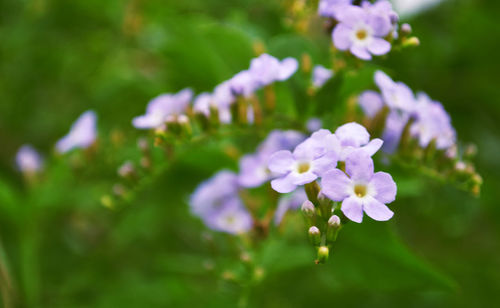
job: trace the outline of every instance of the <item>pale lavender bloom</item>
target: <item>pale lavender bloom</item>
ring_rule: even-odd
[[[396,150],[399,145],[400,139],[404,129],[411,117],[407,114],[394,110],[389,113],[386,119],[384,131],[382,135],[382,139],[384,140],[383,151],[387,153],[392,153]]]
[[[370,141],[370,136],[368,132],[365,127],[355,122],[351,122],[343,125],[337,128],[335,134],[340,142],[341,147],[339,159],[341,161],[345,161],[349,154],[358,149],[360,149],[367,153],[369,156],[373,156],[381,147],[383,143],[382,140],[377,138]]]
[[[383,38],[388,35],[392,27],[391,23],[385,18],[379,14],[372,13],[367,10],[360,7],[350,5],[337,14],[340,23],[334,29],[332,36],[333,42],[336,48],[340,50],[348,50],[357,57],[364,60],[370,60],[372,55],[382,55],[388,53],[391,48],[391,44]]]
[[[397,189],[396,185],[389,173],[381,172],[374,173],[374,166],[371,157],[364,152],[359,150],[352,153],[346,160],[346,173],[338,169],[334,169],[326,173],[322,179],[322,193],[332,200],[338,202],[342,202],[341,209],[345,216],[354,222],[361,223],[363,218],[363,212],[373,219],[379,221],[385,221],[390,219],[394,214],[385,204],[393,202],[395,200]]]
[[[97,134],[96,121],[97,123],[97,117],[94,111],[90,110],[85,112],[75,121],[70,130],[68,134],[62,138],[57,142],[56,147],[57,151],[61,153],[65,153],[75,148],[87,148],[91,146],[95,142]]]
[[[368,117],[372,118],[383,108],[384,104],[382,96],[378,93],[374,91],[370,90],[367,90],[360,94],[358,100],[359,105],[360,105],[363,110],[363,111]]]
[[[163,94],[156,97],[149,102],[145,114],[134,118],[132,122],[133,126],[139,129],[148,129],[160,127],[165,121],[168,116],[184,114],[193,96],[193,93],[191,89],[185,89],[175,94]]]
[[[415,110],[415,121],[410,128],[411,135],[418,138],[421,147],[427,147],[432,140],[436,139],[436,147],[439,149],[446,149],[454,145],[456,141],[456,134],[451,122],[451,118],[440,103],[432,100],[424,93],[419,93],[417,97],[417,102]]]
[[[319,177],[337,165],[340,144],[335,135],[327,130],[320,130],[307,139],[296,147],[293,153],[286,150],[276,152],[270,158],[268,166],[271,171],[280,176],[271,181],[272,188],[278,192],[283,193],[287,193],[295,190],[297,186],[313,182]]]
[[[289,210],[293,210],[297,209],[308,199],[304,189],[298,189],[290,194],[284,195],[280,197],[276,211],[275,210],[274,222],[277,226],[280,224],[284,216]]]
[[[253,227],[253,220],[251,215],[246,209],[239,198],[235,197],[224,201],[224,203],[219,210],[203,217],[205,224],[211,229],[232,234],[239,234],[247,232]]]
[[[259,85],[254,75],[251,71],[245,70],[238,73],[232,77],[229,81],[230,86],[230,90],[233,96],[238,96],[249,97],[258,89]]]
[[[379,0],[372,4],[367,1],[362,1],[361,7],[366,11],[371,14],[379,16],[385,19],[391,25],[395,26],[399,20],[398,14],[393,10],[392,5],[389,1],[385,0]]]
[[[320,0],[318,7],[318,14],[321,16],[333,18],[337,19],[337,14],[347,6],[349,6],[352,2],[352,0]]]
[[[16,155],[16,164],[20,171],[24,173],[35,173],[39,171],[43,168],[43,160],[39,153],[30,145],[23,145],[18,151]]]
[[[375,74],[375,82],[380,89],[385,102],[391,110],[397,110],[403,112],[413,112],[416,102],[415,97],[412,90],[405,84],[401,82],[394,82],[388,75],[383,72],[379,70]]]
[[[231,122],[231,113],[229,107],[223,108],[217,105],[213,95],[207,92],[203,92],[196,97],[194,101],[193,108],[194,112],[200,113],[208,117],[210,116],[210,107],[217,109],[219,115],[219,119],[221,123],[226,123],[226,124]]]
[[[322,123],[321,119],[317,118],[310,118],[306,123],[306,128],[310,133],[320,130],[322,127]]]
[[[213,97],[212,97],[216,105],[220,108],[225,109],[229,109],[230,105],[236,100],[236,98],[232,92],[231,89],[230,81],[228,80],[223,82],[216,86],[213,93]]]
[[[238,190],[239,188],[236,174],[227,170],[221,170],[212,177],[199,185],[191,196],[190,201],[191,211],[198,216],[204,217],[220,210],[221,207],[225,204],[226,200],[232,199],[238,196]]]
[[[283,81],[289,78],[297,71],[298,67],[298,61],[294,58],[289,57],[282,60],[281,61],[274,57],[268,54],[263,54],[258,57],[253,59],[250,64],[250,68],[249,71],[254,79],[258,84],[260,86],[265,86],[277,81]]]
[[[302,133],[290,130],[289,131],[273,130],[268,136],[260,145],[256,153],[244,156],[240,161],[240,172],[238,177],[239,183],[241,186],[250,188],[259,186],[273,178],[273,175],[267,167],[271,154],[280,150],[291,150],[305,138]]]
[[[323,86],[327,81],[333,77],[334,73],[331,69],[328,69],[320,65],[316,65],[313,69],[313,74],[312,83],[315,88],[319,88]]]

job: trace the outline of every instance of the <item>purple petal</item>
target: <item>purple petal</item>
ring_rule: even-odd
[[[383,101],[382,96],[378,93],[374,91],[370,90],[367,90],[360,95],[358,100],[359,104],[363,110],[366,115],[371,118],[375,116],[382,108],[384,104]]]
[[[346,50],[350,48],[352,43],[351,41],[350,34],[353,30],[343,24],[338,24],[334,29],[332,35],[333,42],[336,48],[340,50]]]
[[[293,182],[295,179],[294,175],[291,173],[286,176],[272,180],[271,183],[271,187],[276,191],[280,193],[287,193],[291,192],[296,189],[297,185],[293,184]]]
[[[380,90],[384,91],[385,89],[394,87],[395,83],[394,82],[387,74],[382,71],[378,70],[379,71],[376,71],[374,76],[375,82],[380,89]]]
[[[351,122],[343,125],[337,128],[335,134],[338,138],[343,146],[348,146],[359,147],[368,143],[370,136],[368,132],[365,127],[355,122]]]
[[[384,204],[393,202],[395,199],[397,191],[397,186],[390,174],[383,172],[378,172],[374,174],[371,182],[375,189],[376,193],[373,197]]]
[[[270,157],[268,165],[269,170],[270,170],[275,173],[280,174],[285,174],[290,171],[291,171],[295,161],[294,157],[291,152],[286,150],[282,150],[275,153]]]
[[[350,154],[347,158],[345,164],[346,162],[346,171],[353,181],[364,181],[369,182],[373,176],[374,172],[374,166],[373,161],[369,155],[364,151],[362,149],[358,149]]]
[[[307,172],[298,174],[300,173],[297,173],[293,172],[288,175],[291,177],[293,177],[292,183],[297,186],[302,185],[313,182],[315,180],[318,178],[318,175],[311,171]]]
[[[377,138],[372,140],[367,144],[361,148],[370,156],[373,156],[382,146],[384,142],[383,141],[383,140]]]
[[[363,201],[363,208],[366,214],[373,219],[379,221],[386,221],[390,219],[393,215],[394,213],[384,204],[372,197],[366,197]]]
[[[332,200],[337,202],[343,200],[349,196],[348,190],[351,183],[351,181],[344,172],[338,169],[332,169],[323,175],[321,185],[322,183],[322,193]]]
[[[352,45],[350,49],[351,53],[357,57],[364,60],[371,60],[371,55],[368,51],[366,47],[357,45]]]
[[[388,35],[392,28],[389,18],[384,18],[383,16],[371,15],[369,19],[368,23],[372,29],[374,35],[380,37],[384,37]]]
[[[282,60],[280,66],[278,77],[277,79],[281,81],[288,79],[291,76],[297,71],[299,65],[297,60],[294,58],[289,57]]]
[[[240,185],[244,187],[255,187],[259,186],[265,182],[269,179],[270,175],[267,171],[267,167],[265,161],[261,156],[257,155],[245,155],[240,161],[240,172],[238,176],[238,180]]]
[[[363,206],[360,198],[354,197],[350,197],[346,199],[342,202],[342,204],[341,209],[345,216],[351,220],[352,221],[359,223],[361,223],[363,218]]]
[[[333,169],[337,166],[338,158],[338,154],[330,151],[331,152],[324,153],[326,154],[317,159],[313,161],[313,172],[319,176],[321,177],[322,176],[327,172]]]
[[[391,44],[385,40],[383,39],[374,37],[372,41],[367,47],[370,52],[375,55],[381,55],[385,54],[389,52],[391,48]]]
[[[150,113],[148,114],[142,115],[134,118],[132,121],[133,126],[138,129],[146,129],[155,128],[159,126],[164,123],[165,117],[163,114],[159,113]]]

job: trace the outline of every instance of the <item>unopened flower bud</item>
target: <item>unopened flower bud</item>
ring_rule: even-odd
[[[319,229],[315,226],[311,226],[308,231],[309,237],[310,240],[313,245],[316,246],[320,245],[321,241],[321,233]]]
[[[192,129],[189,118],[185,115],[179,115],[177,119],[178,124],[180,125],[181,133],[185,136],[191,136],[192,134]]]
[[[412,30],[411,26],[407,23],[405,23],[401,25],[401,30],[400,30],[402,35],[405,36],[406,36],[410,34],[411,34]]]
[[[416,37],[411,37],[403,41],[403,47],[416,47],[420,45],[420,40]]]
[[[136,175],[136,171],[134,166],[132,162],[131,161],[127,161],[119,167],[118,171],[118,175],[124,178],[130,179],[134,177]]]
[[[318,249],[318,254],[316,262],[318,264],[324,264],[328,260],[329,254],[329,248],[326,246],[320,246]]]
[[[338,233],[341,227],[341,222],[340,218],[336,215],[332,215],[329,219],[328,221],[327,232],[326,238],[328,243],[332,243],[332,242],[336,241]]]
[[[305,216],[310,217],[314,217],[315,213],[315,208],[312,202],[308,200],[305,200],[301,207],[301,210]]]

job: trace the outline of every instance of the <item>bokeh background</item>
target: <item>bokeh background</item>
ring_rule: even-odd
[[[140,134],[131,127],[130,118],[141,113],[150,97],[189,86],[198,92],[208,90],[247,66],[259,41],[270,53],[280,57],[309,54],[326,65],[329,41],[325,34],[299,35],[289,21],[295,17],[284,11],[284,1],[270,0],[99,1],[95,0],[5,0],[0,2],[0,237],[2,244],[0,257],[8,267],[15,288],[14,307],[234,307],[240,297],[241,287],[220,279],[220,269],[239,261],[230,247],[231,239],[221,234],[207,234],[203,225],[190,214],[185,200],[198,183],[221,168],[237,166],[217,145],[203,145],[186,152],[176,163],[160,173],[138,193],[133,201],[113,211],[102,206],[98,199],[116,182],[116,167],[127,158],[138,158],[135,143]],[[250,307],[318,307],[322,305],[345,307],[493,307],[500,304],[500,158],[500,88],[498,52],[500,48],[499,2],[482,0],[449,0],[418,14],[405,17],[421,41],[421,47],[391,53],[387,59],[378,59],[375,63],[416,90],[424,90],[448,109],[461,140],[478,144],[477,168],[485,180],[480,199],[449,186],[416,175],[396,178],[401,192],[394,207],[396,214],[388,224],[368,222],[345,228],[327,266],[314,266],[306,237],[291,224],[263,246],[262,264],[267,265],[263,281],[248,293]],[[64,158],[52,156],[54,142],[66,133],[74,118],[89,108],[99,113],[100,145],[120,135],[121,146],[106,146],[105,161],[89,161],[75,173]],[[15,152],[24,142],[34,144],[51,161],[44,184],[28,191],[14,165]],[[222,244],[214,250],[212,240]]]

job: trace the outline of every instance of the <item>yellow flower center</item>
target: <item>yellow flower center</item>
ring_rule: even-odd
[[[359,197],[364,197],[366,195],[367,191],[367,187],[365,185],[361,185],[357,184],[359,185],[355,185],[354,189],[354,193]]]
[[[361,29],[356,32],[356,36],[359,40],[363,40],[367,38],[368,34],[366,30],[365,29]]]
[[[304,173],[308,171],[309,171],[310,167],[310,163],[308,162],[300,162],[302,163],[298,163],[297,169],[298,173]]]

